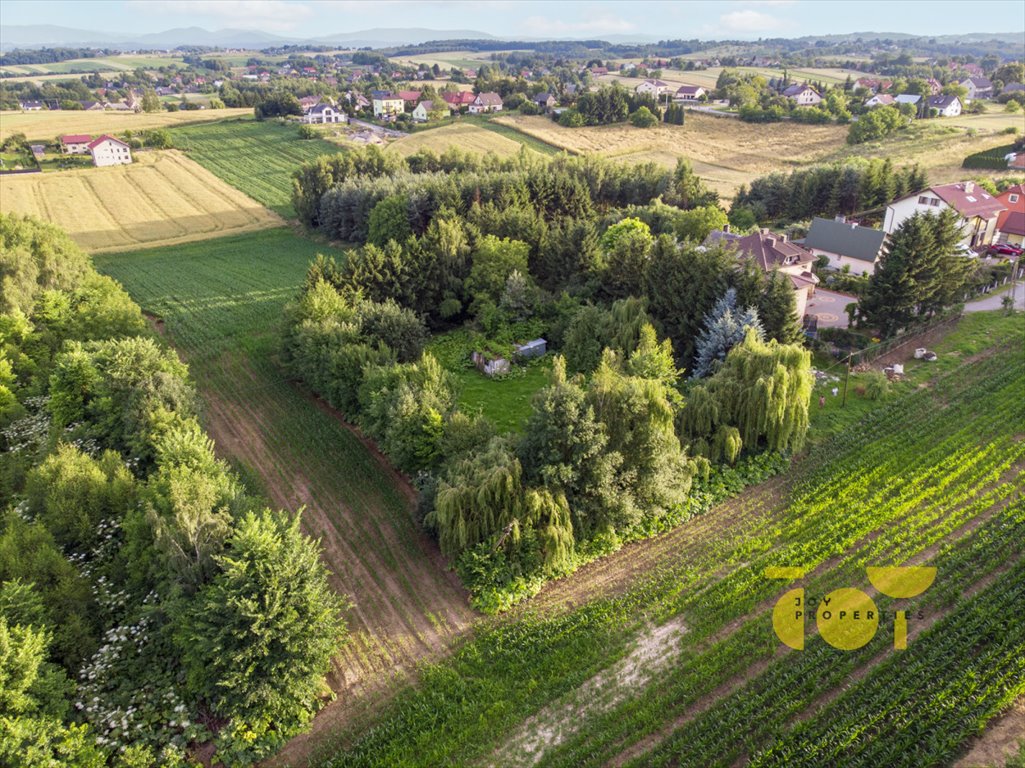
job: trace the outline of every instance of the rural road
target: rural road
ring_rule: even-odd
[[[994,295],[988,295],[972,301],[965,304],[964,312],[973,312],[997,310],[1002,308],[1001,302],[1004,296],[1010,295],[1010,288]],[[1025,310],[1025,281],[1019,281],[1015,287],[1015,309],[1020,310]]]

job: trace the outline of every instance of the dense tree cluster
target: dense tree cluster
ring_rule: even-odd
[[[397,466],[419,478],[423,518],[484,609],[500,609],[588,556],[656,528],[687,505],[693,479],[709,467],[704,455],[734,463],[742,450],[790,450],[800,446],[806,425],[808,357],[794,342],[800,337],[793,291],[786,276],[766,272],[729,249],[701,246],[710,231],[727,223],[718,201],[683,162],[672,173],[651,166],[629,169],[592,158],[472,158],[453,152],[440,157],[424,152],[401,162],[370,150],[320,160],[296,174],[295,200],[307,223],[338,239],[357,242],[341,264],[320,256],[311,266],[302,292],[287,310],[284,357],[293,372],[370,435]],[[488,419],[460,412],[454,379],[424,347],[428,327],[439,330],[466,322],[483,341],[478,349],[512,357],[512,340],[543,334],[558,355],[549,385],[537,392],[523,433],[499,435]],[[707,428],[682,420],[691,386],[699,386],[706,405],[735,386],[772,391],[748,397],[744,413],[711,407]],[[735,349],[752,359],[772,359],[756,372],[730,365]],[[700,352],[701,385],[688,384],[682,375]],[[748,346],[743,332],[754,327],[756,335]]]
[[[266,754],[306,724],[315,710],[324,674],[343,634],[340,600],[328,586],[317,545],[300,533],[296,518],[263,510],[214,451],[196,418],[196,398],[183,363],[150,335],[141,312],[116,282],[95,273],[87,257],[57,229],[29,220],[0,215],[0,311],[0,494],[5,500],[0,519],[0,761],[6,764],[143,767],[184,764],[186,745],[213,739],[222,762],[240,766]],[[372,321],[381,337],[392,334],[386,311]]]
[[[976,269],[976,263],[957,252],[957,246],[964,236],[954,211],[946,209],[937,214],[918,213],[904,221],[887,240],[878,268],[869,279],[867,288],[858,308],[860,324],[878,330],[882,336],[887,337],[918,321],[927,319],[963,301],[965,292]]]
[[[777,172],[756,179],[738,191],[731,213],[742,210],[750,211],[757,222],[802,220],[818,216],[829,217],[839,214],[848,215],[882,206],[928,185],[925,173],[918,165],[895,168],[890,158],[869,160],[857,159],[785,173]]]

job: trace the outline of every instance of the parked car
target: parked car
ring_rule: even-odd
[[[1023,248],[1009,243],[1000,243],[991,245],[987,251],[987,254],[991,256],[1021,256],[1023,252]]]

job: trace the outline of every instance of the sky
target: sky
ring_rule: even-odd
[[[48,24],[91,30],[105,28],[127,33],[158,32],[175,27],[198,26],[211,31],[224,28],[257,29],[284,36],[301,38],[381,27],[421,27],[433,29],[470,29],[508,38],[600,37],[604,35],[650,35],[656,38],[751,39],[868,31],[939,35],[973,32],[1017,32],[1025,29],[1025,5],[1019,0],[773,0],[745,0],[710,2],[683,0],[516,0],[160,0],[1,0],[0,5],[0,38],[3,25]]]

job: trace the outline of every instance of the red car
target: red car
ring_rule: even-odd
[[[992,244],[987,251],[987,255],[1016,256],[1021,256],[1023,252],[1023,248],[1007,243]]]

